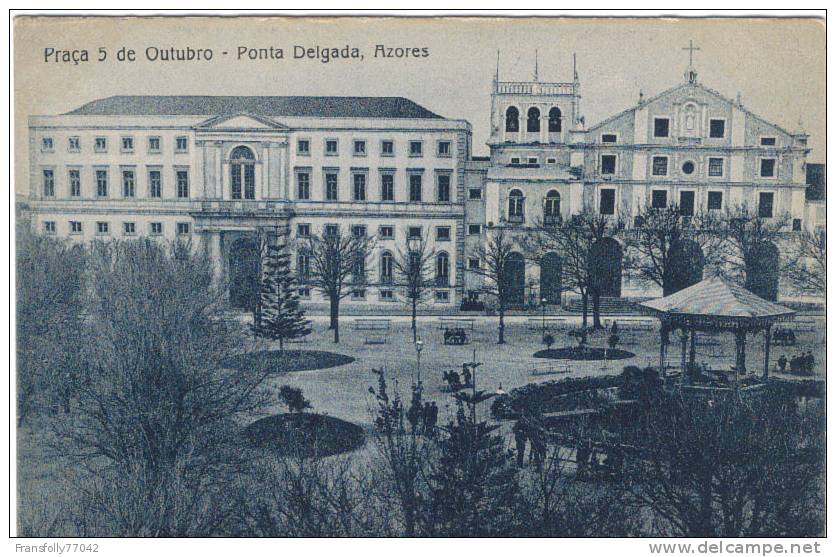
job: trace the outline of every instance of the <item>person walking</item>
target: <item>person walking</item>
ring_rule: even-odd
[[[516,448],[516,458],[517,466],[521,468],[524,464],[524,459],[527,441],[528,431],[528,427],[526,423],[527,419],[525,415],[524,415],[517,420],[512,429],[514,435]]]

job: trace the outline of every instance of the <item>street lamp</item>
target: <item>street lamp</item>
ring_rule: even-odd
[[[542,335],[543,339],[545,339],[546,331],[546,323],[545,319],[546,307],[547,300],[544,296],[541,300],[542,318]]]
[[[418,339],[415,343],[415,347],[417,356],[417,384],[420,389],[421,381],[421,369],[420,360],[421,354],[424,344],[422,340]]]

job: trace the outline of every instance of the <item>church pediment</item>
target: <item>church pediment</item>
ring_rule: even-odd
[[[267,131],[288,130],[288,127],[280,123],[265,117],[251,114],[242,113],[234,115],[226,115],[214,117],[197,125],[196,129],[207,131]]]

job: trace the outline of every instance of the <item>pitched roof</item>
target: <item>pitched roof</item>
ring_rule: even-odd
[[[697,318],[742,318],[746,319],[783,318],[794,314],[793,310],[759,297],[753,293],[721,277],[711,277],[668,296],[644,302],[639,304],[657,314],[661,313],[693,316]]]
[[[402,118],[439,119],[443,117],[434,113],[410,100],[402,97],[334,97],[304,96],[112,96],[95,100],[67,113],[71,115],[224,115],[246,113],[270,116],[345,118]]]

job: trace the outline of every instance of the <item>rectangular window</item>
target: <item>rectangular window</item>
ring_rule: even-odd
[[[324,228],[324,236],[333,238],[339,236],[339,225],[335,224],[326,224]]]
[[[668,157],[664,156],[655,156],[652,160],[652,174],[655,176],[666,176],[668,173]]]
[[[310,224],[306,223],[302,224],[301,223],[297,225],[297,237],[302,238],[309,238],[311,234],[311,229]]]
[[[390,225],[380,225],[378,231],[378,237],[381,239],[394,239],[394,227]]]
[[[126,236],[132,236],[136,234],[136,226],[134,222],[123,222],[123,234]]]
[[[55,221],[44,221],[43,226],[44,233],[50,235],[54,235],[56,232],[56,225]]]
[[[162,223],[160,222],[151,222],[150,225],[150,234],[154,236],[157,236],[162,235]]]
[[[709,136],[712,138],[721,138],[725,137],[725,120],[721,119],[711,119],[710,122]]]
[[[68,152],[80,152],[80,139],[78,136],[68,137]]]
[[[659,138],[665,138],[669,137],[669,118],[654,118],[654,137]]]
[[[55,197],[55,188],[54,171],[50,169],[43,169],[43,197]]]
[[[471,200],[481,200],[482,198],[482,189],[480,188],[470,188],[468,194],[468,198]]]
[[[96,137],[94,144],[94,150],[99,153],[103,153],[107,151],[107,137]]]
[[[692,191],[681,191],[680,194],[679,206],[680,216],[694,216],[695,197],[695,193]]]
[[[450,241],[451,237],[451,231],[450,227],[445,226],[443,227],[436,227],[436,240],[441,242],[445,242]]]
[[[775,146],[777,142],[777,141],[776,137],[762,137],[760,140],[760,145],[763,146]]]
[[[188,152],[188,137],[184,136],[178,136],[175,140],[175,153],[184,153]]]
[[[161,153],[161,138],[158,136],[152,136],[148,138],[148,153]]]
[[[797,232],[802,230],[802,219],[796,218],[792,220],[792,230]]]
[[[723,193],[716,191],[709,191],[707,199],[707,206],[708,210],[722,210]]]
[[[423,143],[420,141],[409,141],[409,157],[423,157]]]
[[[107,222],[100,222],[102,221],[96,223],[97,229],[97,234],[100,235],[105,235],[109,234],[109,223]]]
[[[536,165],[539,163],[539,159],[536,157],[529,157],[527,160],[528,164],[531,165]]]
[[[191,231],[190,223],[186,222],[178,222],[176,226],[176,230],[178,235],[189,235]]]
[[[134,141],[133,137],[126,136],[121,138],[121,151],[125,153],[132,153],[134,150]]]
[[[310,141],[306,139],[301,139],[297,141],[297,155],[306,156],[310,155]]]
[[[302,200],[310,200],[310,172],[297,172],[296,176],[297,180],[297,199]]]
[[[761,218],[773,218],[774,196],[773,192],[761,192],[759,195],[758,216]]]
[[[149,170],[149,197],[154,198],[160,198],[161,196],[162,187],[161,170]]]
[[[480,268],[480,259],[477,257],[472,257],[468,258],[468,269],[471,270],[479,270]]]
[[[49,137],[43,137],[42,140],[42,151],[47,152],[52,152],[54,149],[54,145],[53,138]]]
[[[617,143],[617,138],[616,134],[602,134],[601,138],[601,142],[604,143]]]
[[[467,230],[468,235],[480,235],[481,233],[481,225],[479,224],[469,224],[468,227],[468,232]]]
[[[667,191],[663,190],[653,190],[651,196],[651,207],[654,209],[661,209],[667,207]]]
[[[601,155],[601,175],[611,175],[615,174],[616,168],[616,155]]]
[[[135,197],[135,174],[133,170],[124,170],[122,173],[123,197],[128,198]]]
[[[441,203],[449,203],[451,198],[450,193],[450,188],[451,176],[448,174],[437,174],[437,201]]]
[[[451,145],[450,141],[439,141],[437,145],[437,155],[440,157],[451,157]]]
[[[297,254],[296,263],[296,269],[297,277],[300,282],[307,282],[310,278],[310,255],[306,252],[301,252]]]
[[[438,303],[448,303],[449,301],[449,292],[447,291],[435,291],[435,301]]]
[[[381,156],[388,157],[394,156],[394,142],[391,140],[381,140]]]
[[[510,162],[511,165],[519,165],[521,159],[518,157],[511,157]]]
[[[299,297],[302,299],[310,299],[311,295],[311,289],[308,287],[300,287],[298,290]]]
[[[338,200],[338,174],[334,172],[327,172],[325,175],[325,196],[326,200],[330,201],[334,201]]]
[[[71,169],[68,173],[68,177],[71,197],[80,197],[81,193],[81,185],[80,170],[76,169]]]
[[[354,289],[351,294],[351,298],[354,300],[363,300],[365,299],[366,293],[365,289]]]
[[[724,159],[720,158],[709,158],[708,173],[709,177],[722,177],[724,172]]]
[[[325,141],[325,154],[328,156],[334,156],[338,155],[338,141],[335,139],[329,139]]]
[[[600,192],[599,213],[603,215],[614,215],[615,211],[615,189],[602,189]]]
[[[355,156],[366,156],[366,140],[355,140],[353,144],[354,146],[353,151]]]
[[[176,179],[177,197],[182,199],[183,198],[189,198],[189,178],[187,170],[176,170]]]
[[[381,176],[381,201],[395,201],[394,190],[394,175],[391,173],[382,173]]]
[[[385,301],[393,301],[394,299],[394,295],[392,290],[380,290],[379,295],[380,300]]]
[[[366,237],[367,233],[367,227],[364,225],[352,225],[351,230],[352,236],[356,238],[362,238]]]
[[[556,164],[556,159],[554,158],[547,158],[546,162],[548,163],[546,164]]]
[[[422,239],[422,227],[418,226],[410,226],[408,229],[408,239]]]
[[[71,234],[78,234],[82,233],[83,229],[82,228],[82,223],[79,221],[70,221],[70,230]]]
[[[96,191],[98,197],[108,197],[108,176],[106,170],[96,170]]]
[[[776,160],[773,158],[766,158],[760,160],[760,177],[765,177],[770,178],[775,177],[775,164]]]
[[[362,173],[355,173],[352,178],[353,182],[353,197],[354,201],[366,201],[366,184],[367,178],[366,174]]]
[[[422,199],[422,175],[417,173],[410,173],[409,176],[409,185],[410,195],[409,200],[412,202],[420,202]]]

